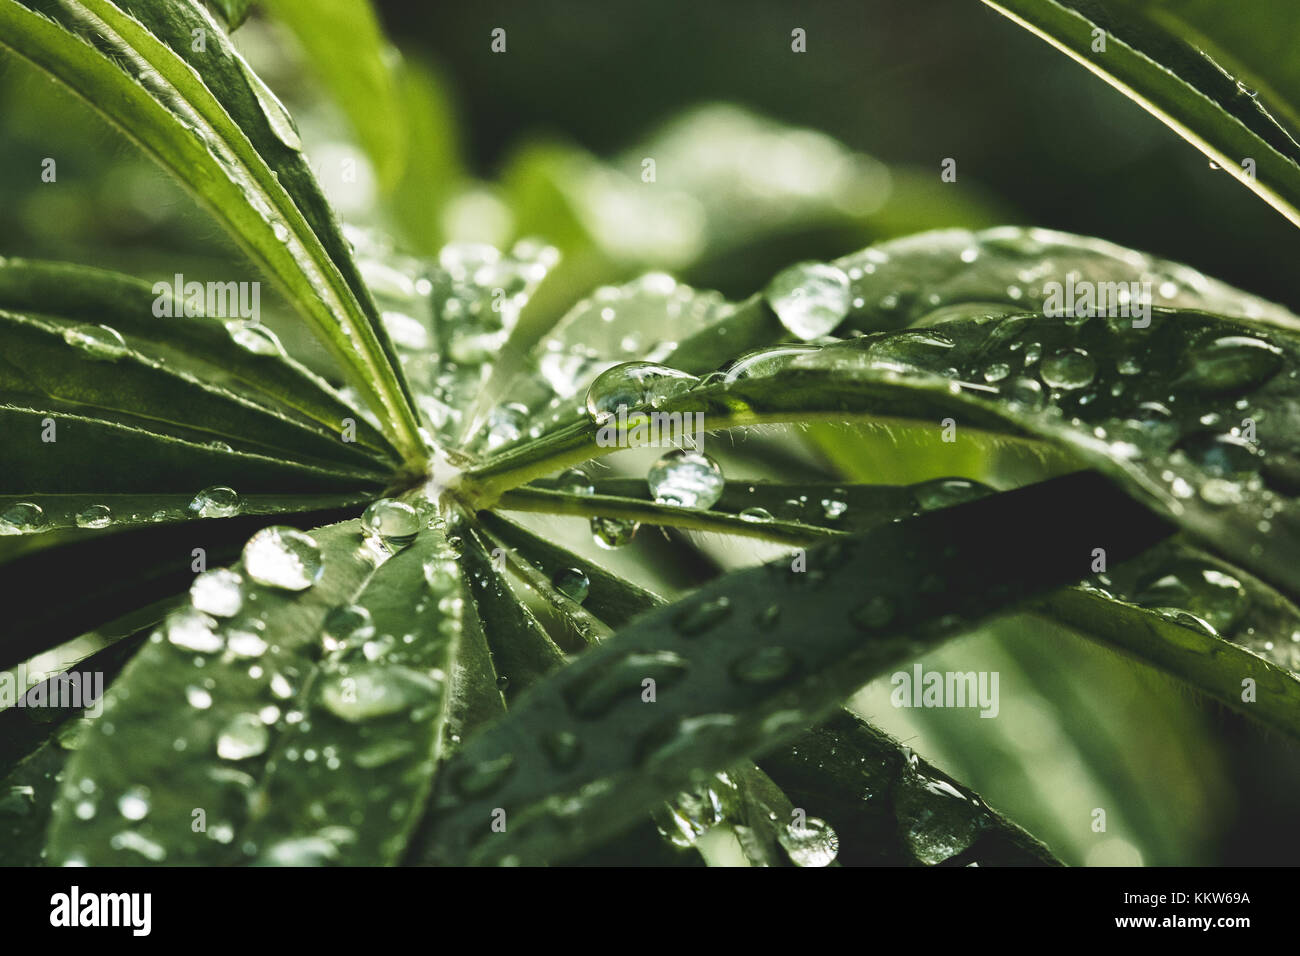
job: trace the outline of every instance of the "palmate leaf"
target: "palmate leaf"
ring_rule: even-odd
[[[830,817],[845,861],[903,864],[939,862],[939,847],[950,847],[949,857],[963,853],[959,860],[1012,864],[1051,862],[1051,855],[1033,839],[986,808],[973,793],[935,771],[883,735],[843,713],[763,757],[763,764],[790,776],[802,806]],[[782,847],[785,824],[790,820],[791,801],[762,769],[744,763],[733,765],[697,790],[681,795],[655,813],[662,831],[691,846],[700,834],[725,822],[738,834],[743,852],[753,865],[776,865],[792,858]],[[585,604],[614,629],[626,627],[642,613],[665,604],[659,597],[498,516],[483,512],[479,518],[548,577],[564,569],[579,569],[591,584]],[[891,813],[884,798],[903,768],[912,769],[909,814]],[[596,851],[605,862],[637,862],[655,856],[634,830],[606,846],[621,847],[635,841],[638,853],[629,857],[611,857],[612,849]],[[999,848],[996,856],[964,855],[972,833],[982,834],[983,848]],[[502,593],[489,598],[505,614],[511,606],[526,614],[528,610]],[[794,853],[802,865],[826,854],[826,844],[801,857],[796,843]],[[907,848],[923,840],[930,850],[927,860]],[[826,751],[828,747],[846,757],[833,770]],[[875,828],[887,825],[898,831],[880,840]],[[529,672],[523,686],[534,684],[539,675]],[[542,669],[542,674],[559,666],[554,662]],[[855,843],[846,855],[846,839]]]
[[[804,572],[785,562],[733,573],[670,607],[652,611],[524,696],[505,719],[467,742],[441,775],[431,806],[434,843],[429,858],[438,862],[538,861],[555,858],[616,832],[656,801],[753,752],[770,749],[807,727],[874,674],[1023,597],[1074,578],[1092,542],[1102,537],[1120,554],[1132,554],[1166,534],[1166,525],[1119,497],[1098,513],[1075,507],[1081,496],[1095,504],[1113,492],[1097,477],[1080,474],[887,526],[863,537],[834,540],[807,550]],[[506,833],[492,833],[490,817],[499,806],[510,818]],[[642,680],[656,680],[656,702],[642,703]],[[1050,522],[1058,533],[1045,543],[1035,528]]]
[[[439,751],[451,693],[447,685],[460,635],[461,581],[445,539],[436,529],[421,531],[414,544],[391,558],[351,521],[316,530],[323,570],[319,582],[300,593],[255,584],[242,563],[244,611],[219,626],[192,608],[183,608],[163,626],[110,689],[102,721],[94,721],[68,765],[50,829],[52,862],[133,863],[261,862],[268,864],[392,861],[418,814]],[[83,793],[76,782],[95,780],[94,794]],[[373,802],[386,810],[359,816]],[[206,828],[192,826],[202,809]]]
[[[1153,4],[1146,0],[984,0],[991,7],[1043,39],[1142,106],[1216,162],[1295,224],[1300,226],[1300,148],[1294,133],[1279,123],[1266,100],[1212,59],[1208,52],[1183,40],[1184,30],[1170,29],[1169,18],[1148,15]],[[1217,35],[1220,20],[1245,20],[1257,11],[1231,11],[1219,3],[1220,17],[1199,19]],[[1281,34],[1276,16],[1252,20],[1258,33],[1275,36]],[[1280,102],[1294,117],[1295,99]],[[1262,60],[1252,41],[1250,52],[1252,61]],[[1293,91],[1279,88],[1270,92],[1286,96]]]
[[[173,299],[171,282],[166,291],[155,292],[150,283],[109,271],[76,265],[10,258],[0,261],[0,311],[52,318],[89,327],[104,325],[116,331],[132,351],[212,386],[274,409],[278,415],[295,417],[305,426],[337,436],[349,421],[355,426],[357,445],[394,464],[400,459],[389,440],[321,378],[287,355],[269,330],[242,321],[185,315],[184,302]]]
[[[287,292],[363,396],[376,408],[404,456],[416,462],[424,457],[411,397],[405,388],[391,344],[334,219],[302,155],[301,142],[285,109],[230,44],[226,35],[198,2],[162,3],[157,0],[62,0],[37,12],[13,0],[0,3],[0,46],[27,60],[68,86],[178,177],[226,227],[250,256]],[[204,44],[195,43],[195,30],[204,37]]]

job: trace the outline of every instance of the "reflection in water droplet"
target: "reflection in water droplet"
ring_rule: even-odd
[[[1083,388],[1093,382],[1097,369],[1096,362],[1084,350],[1071,348],[1062,350],[1043,360],[1040,369],[1040,374],[1044,382],[1051,387],[1067,390]]]
[[[252,758],[265,752],[269,743],[269,732],[257,714],[241,713],[232,718],[221,731],[217,740],[217,754],[223,759],[237,761]]]
[[[239,613],[243,605],[242,577],[237,573],[229,569],[222,568],[208,571],[198,575],[192,583],[190,591],[191,601],[196,609],[217,617],[232,617]]]
[[[664,366],[643,362],[633,362],[617,365],[601,373],[590,385],[586,398],[586,406],[591,420],[597,424],[609,423],[618,416],[621,407],[629,413],[638,409],[660,407],[669,399],[689,391],[700,381],[696,376]]]
[[[851,304],[850,281],[847,275],[837,267],[822,263],[806,262],[794,265],[777,274],[769,284],[764,293],[767,302],[787,330],[801,341],[808,341],[831,333],[847,315]]]
[[[317,582],[325,569],[320,549],[315,540],[308,535],[295,529],[283,526],[273,526],[259,531],[248,541],[243,550],[244,569],[253,580],[266,586],[295,591],[305,590]]]
[[[403,502],[385,498],[371,503],[362,514],[360,522],[364,534],[381,542],[387,550],[394,552],[399,551],[414,541],[421,527],[419,515],[413,507]]]
[[[92,359],[107,361],[115,361],[128,354],[128,348],[121,334],[108,325],[79,325],[67,328],[62,332],[65,342],[79,349]]]
[[[614,550],[625,546],[633,540],[639,528],[639,523],[631,520],[607,518],[603,517],[593,517],[590,522],[590,527],[595,543],[606,550]]]
[[[43,510],[40,506],[30,502],[17,502],[6,507],[0,514],[0,535],[18,535],[36,533],[45,530],[46,518]]]
[[[201,490],[189,504],[189,510],[202,518],[223,518],[238,515],[242,503],[238,495],[233,489],[226,486],[212,486]]]
[[[802,867],[825,867],[835,860],[839,847],[839,836],[823,819],[808,816],[801,825],[790,823],[778,831],[778,839],[793,864]]]
[[[84,509],[76,515],[75,522],[79,528],[88,529],[101,529],[109,526],[112,522],[111,510],[107,505],[99,504],[93,504]]]
[[[657,461],[647,473],[647,482],[651,494],[658,503],[691,508],[708,509],[719,500],[726,485],[720,466],[708,455],[675,448]]]
[[[576,568],[567,568],[559,571],[555,574],[552,583],[556,590],[572,600],[580,604],[586,599],[590,589],[590,580],[584,572]]]

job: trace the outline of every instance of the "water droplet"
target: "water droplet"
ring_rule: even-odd
[[[755,649],[745,653],[732,662],[729,671],[733,679],[742,684],[761,685],[775,684],[788,678],[795,673],[797,662],[793,655],[787,648],[780,646],[769,646]]]
[[[253,580],[266,586],[295,591],[304,590],[314,585],[322,575],[324,566],[319,546],[309,535],[285,526],[272,526],[257,532],[245,545],[242,556],[245,570]]]
[[[37,533],[45,529],[46,519],[43,509],[34,503],[28,502],[17,502],[0,511],[0,535],[17,535]]]
[[[633,540],[639,528],[639,523],[631,520],[607,518],[603,517],[593,517],[590,522],[590,527],[595,543],[606,550],[614,550],[625,546]]]
[[[570,469],[563,472],[558,476],[556,484],[557,489],[566,493],[587,496],[595,493],[595,488],[590,479],[585,473],[577,469]]]
[[[236,345],[250,353],[261,356],[281,356],[285,354],[284,347],[276,335],[269,329],[259,323],[232,320],[225,323],[225,327],[229,336]]]
[[[128,820],[137,821],[144,819],[150,810],[149,791],[146,787],[136,786],[129,789],[122,794],[117,803],[119,813]]]
[[[418,671],[402,666],[385,666],[375,665],[356,669],[347,674],[331,674],[322,685],[321,699],[325,707],[338,717],[352,724],[405,712],[438,699],[442,688],[440,682]]]
[[[191,606],[183,606],[170,614],[163,625],[167,640],[173,645],[186,650],[208,654],[219,652],[223,646],[223,640],[216,632],[216,622],[213,618]]]
[[[835,860],[839,847],[839,836],[825,821],[815,817],[807,817],[801,827],[791,823],[778,831],[778,839],[792,862],[799,867],[825,867]]]
[[[389,551],[395,552],[413,543],[421,527],[420,517],[413,507],[403,502],[385,498],[375,501],[366,508],[360,520],[363,533],[372,538],[378,539]]]
[[[121,334],[108,325],[79,325],[67,328],[62,332],[65,342],[79,349],[92,359],[107,361],[115,361],[128,354],[129,350]]]
[[[201,490],[189,504],[189,510],[202,518],[223,518],[237,515],[241,507],[240,497],[233,489],[226,486],[213,486]]]
[[[739,513],[739,517],[744,521],[756,523],[769,522],[774,520],[771,513],[762,507],[750,507],[743,510]]]
[[[993,489],[981,483],[961,478],[940,478],[912,485],[911,490],[919,510],[926,512],[948,507],[982,498],[993,493]]]
[[[586,406],[593,423],[604,424],[617,418],[620,408],[626,409],[627,413],[644,408],[658,408],[670,399],[690,391],[700,381],[696,376],[664,366],[643,362],[631,362],[614,366],[601,373],[590,385],[586,398]]]
[[[661,650],[649,652],[628,652],[616,657],[607,657],[583,671],[563,688],[561,692],[571,713],[579,719],[593,719],[603,716],[613,707],[622,702],[640,702],[644,679],[653,679],[659,692],[688,674],[688,662],[672,651]]]
[[[1251,444],[1235,436],[1211,431],[1197,431],[1183,438],[1178,445],[1178,450],[1208,475],[1219,478],[1233,478],[1253,473],[1257,465],[1257,452]]]
[[[555,574],[552,583],[556,590],[577,603],[581,604],[586,598],[590,589],[590,580],[584,572],[576,568],[567,568],[559,571]]]
[[[947,781],[924,774],[913,764],[904,773],[895,791],[895,805],[904,838],[917,860],[926,865],[937,865],[962,852],[972,845],[982,829],[986,818],[983,808]]]
[[[732,609],[728,597],[722,596],[715,599],[690,606],[679,612],[673,619],[675,629],[684,636],[691,637],[702,634],[716,626],[730,615]]]
[[[266,650],[268,645],[256,632],[246,626],[228,630],[226,641],[227,648],[231,654],[239,658],[252,659],[260,657]]]
[[[658,503],[691,508],[708,509],[719,500],[726,485],[721,469],[713,459],[701,453],[675,449],[658,460],[648,471],[647,480],[650,493]]]
[[[250,713],[242,713],[231,719],[220,732],[217,741],[217,754],[223,759],[237,761],[255,757],[265,752],[269,743],[269,732],[258,716]]]
[[[1195,390],[1218,393],[1257,387],[1277,373],[1284,361],[1284,354],[1281,348],[1263,340],[1248,336],[1219,337],[1195,347],[1188,356],[1190,367],[1175,383]]]
[[[1025,377],[1018,377],[1001,386],[1001,393],[1011,402],[1026,410],[1035,411],[1043,408],[1046,400],[1042,386],[1035,380]]]
[[[327,615],[322,626],[322,634],[326,650],[333,651],[347,645],[367,640],[375,634],[375,629],[369,609],[359,605],[346,605],[332,609]]]
[[[217,617],[232,617],[239,613],[243,605],[242,577],[236,572],[229,569],[222,568],[208,571],[197,576],[191,586],[190,592],[192,605],[198,610]]]
[[[185,694],[187,702],[190,706],[197,710],[207,710],[212,706],[213,700],[211,693],[207,690],[201,687],[190,685],[185,688]]]
[[[773,278],[764,293],[767,302],[787,330],[801,341],[808,341],[831,333],[847,315],[851,304],[850,280],[844,272],[835,266],[813,262],[805,262],[788,267]]]
[[[108,506],[101,504],[95,504],[87,507],[76,515],[75,522],[79,528],[88,529],[101,529],[109,526],[112,522],[111,511]]]
[[[723,384],[731,384],[739,380],[765,377],[772,375],[788,367],[798,359],[818,353],[823,350],[818,346],[800,345],[784,345],[748,352],[725,367],[722,377]]]
[[[1067,390],[1083,388],[1092,382],[1097,370],[1095,361],[1084,350],[1071,348],[1062,350],[1045,359],[1040,366],[1040,374],[1044,382],[1051,387]]]

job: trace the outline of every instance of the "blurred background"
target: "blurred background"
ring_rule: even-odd
[[[235,43],[292,109],[323,187],[347,222],[388,235],[402,255],[429,257],[452,238],[508,244],[538,234],[564,252],[564,266],[529,307],[525,322],[543,328],[596,286],[658,269],[735,299],[759,290],[777,269],[796,260],[835,257],[882,238],[946,226],[1035,225],[1096,236],[1190,265],[1300,311],[1300,233],[1134,103],[975,0],[830,0],[820,3],[660,0],[652,4],[510,0],[425,4],[379,0],[382,27],[403,56],[390,96],[402,109],[338,110],[325,95],[332,78],[306,70],[292,35],[259,15],[235,33]],[[885,681],[863,690],[853,707],[973,788],[1075,865],[1295,864],[1300,832],[1292,807],[1300,782],[1297,749],[1146,670],[1043,622],[1015,618],[953,644],[922,662],[928,670],[999,670],[1003,708],[998,720],[980,720],[976,711],[895,710]],[[249,269],[212,220],[125,139],[84,107],[14,61],[0,62],[0,254],[71,260],[127,271],[145,278],[239,279]],[[670,595],[697,580],[662,560],[662,540],[644,540],[618,553],[595,551],[590,538],[558,518],[547,532]],[[759,559],[752,549],[714,540],[695,543],[720,569]],[[274,308],[269,320],[292,350],[311,355],[311,345]],[[940,182],[941,162],[956,159],[957,182]],[[57,182],[41,182],[42,161],[57,159]],[[807,53],[791,52],[791,30],[805,30]],[[654,159],[655,193],[643,190],[646,158]],[[1107,810],[1106,832],[1092,830],[1096,808]],[[504,30],[505,53],[491,50],[496,29]],[[354,145],[368,122],[370,150]]]

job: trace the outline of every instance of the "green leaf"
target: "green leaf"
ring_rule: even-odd
[[[57,788],[59,776],[65,766],[66,754],[55,741],[51,740],[43,744],[0,781],[0,865],[11,867],[45,865],[44,855],[46,831]]]
[[[267,864],[393,859],[413,820],[439,748],[447,701],[446,668],[457,634],[460,584],[440,533],[423,531],[410,548],[391,558],[361,536],[357,522],[351,521],[316,530],[323,571],[318,583],[299,593],[256,584],[243,564],[243,610],[219,627],[192,608],[181,608],[133,660],[108,693],[103,720],[96,721],[69,765],[51,829],[50,852],[53,861],[188,863],[258,860]],[[325,622],[331,610],[359,601],[369,609],[372,629]],[[135,822],[115,812],[120,800],[145,799],[149,809]],[[88,777],[96,782],[94,816],[77,809],[89,798],[70,782]],[[334,761],[365,769],[365,774],[332,773]],[[205,811],[206,830],[192,829],[197,808]],[[322,787],[317,775],[330,774],[331,787]],[[363,789],[344,790],[344,777]],[[304,831],[301,813],[315,826]]]
[[[35,314],[87,325],[106,325],[117,331],[131,348],[153,360],[287,415],[293,415],[305,425],[336,434],[350,421],[355,425],[357,444],[396,463],[397,453],[386,437],[321,378],[288,356],[268,328],[246,326],[245,322],[184,315],[184,301],[177,302],[172,291],[175,283],[160,283],[166,289],[118,273],[76,265],[12,258],[0,260],[0,309],[23,314]],[[165,316],[155,315],[156,305]]]
[[[0,638],[0,668],[20,662],[115,619],[187,591],[194,577],[196,560],[200,555],[208,568],[238,559],[241,547],[252,533],[270,522],[267,515],[276,515],[279,523],[308,528],[343,516],[337,508],[308,511],[299,506],[282,513],[275,502],[256,500],[245,503],[250,512],[240,517],[174,523],[167,522],[110,533],[103,529],[85,531],[69,537],[58,534],[26,536],[26,541],[53,539],[48,547],[25,550],[14,556],[6,555],[0,580],[0,597],[9,609],[5,632]]]
[[[214,443],[259,455],[282,457],[327,467],[337,465],[373,471],[378,480],[390,474],[393,466],[345,441],[341,431],[330,432],[254,402],[132,348],[112,327],[0,311],[0,401],[92,417],[201,444]]]
[[[839,836],[839,861],[851,866],[950,865],[1059,865],[1049,850],[1030,835],[986,806],[974,792],[922,760],[917,754],[849,713],[841,712],[799,738],[794,746],[775,749],[762,759],[765,769],[797,805],[812,808],[827,820]]]
[[[398,55],[387,43],[370,0],[265,0],[268,13],[288,27],[304,49],[309,66],[350,121],[386,192],[397,183],[407,163],[407,116],[394,63]]]
[[[346,372],[352,384],[371,402],[407,459],[418,462],[425,456],[411,399],[400,376],[395,354],[335,221],[301,153],[301,143],[289,115],[199,5],[150,0],[77,0],[60,9],[57,23],[12,0],[0,2],[0,45],[62,81],[179,178],[231,233],[256,263],[275,279]],[[193,41],[194,30],[203,31],[202,50]]]
[[[525,863],[559,859],[618,831],[660,799],[750,754],[772,749],[810,725],[872,676],[1025,597],[1076,579],[1094,542],[1106,541],[1118,561],[1166,535],[1168,527],[1106,486],[1104,480],[1084,473],[885,526],[864,536],[832,540],[806,551],[804,572],[796,560],[732,573],[671,606],[646,614],[519,699],[506,719],[477,735],[450,761],[436,786],[431,810],[435,839],[432,861],[483,863],[510,859]],[[505,834],[491,831],[492,809],[504,808],[509,818]],[[643,679],[657,680],[656,702],[643,703]],[[1046,540],[1038,531],[1050,523],[1055,533]]]
[[[1201,49],[1187,43],[1158,20],[1144,15],[1147,4],[1114,0],[984,0],[991,7],[1055,47],[1146,109],[1294,223],[1300,226],[1300,147],[1292,132],[1280,125],[1264,100]],[[1281,26],[1273,19],[1266,19],[1268,32],[1277,35]],[[1242,18],[1242,11],[1233,11],[1231,19]],[[1252,60],[1262,54],[1251,48]],[[1247,160],[1253,161],[1254,169],[1244,167]],[[1283,103],[1294,110],[1295,101]]]
[[[1229,708],[1294,736],[1300,736],[1300,609],[1259,580],[1184,543],[1170,541],[1120,565],[1097,582],[1051,594],[1036,605],[1034,610],[1176,677]]]

